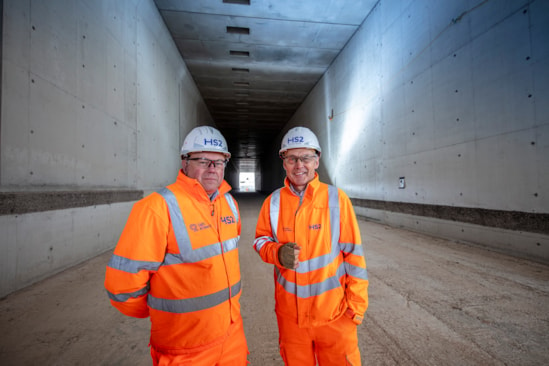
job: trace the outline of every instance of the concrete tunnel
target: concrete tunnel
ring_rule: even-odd
[[[347,192],[363,225],[377,225],[449,244],[478,255],[480,249],[518,261],[542,278],[540,288],[530,283],[544,300],[548,298],[549,228],[549,39],[549,2],[542,0],[499,1],[494,0],[431,2],[422,0],[349,2],[333,0],[305,2],[296,8],[291,2],[227,1],[182,2],[187,26],[171,25],[178,2],[157,0],[37,1],[2,0],[1,9],[0,204],[0,298],[0,305],[22,292],[108,254],[113,249],[134,201],[173,182],[180,166],[179,149],[186,133],[199,124],[215,126],[228,136],[229,148],[236,152],[224,175],[238,197],[253,211],[265,196],[282,185],[284,174],[277,154],[283,134],[292,126],[303,125],[316,132],[323,150],[319,171],[320,179]],[[246,115],[233,104],[225,104],[225,75],[219,71],[222,60],[212,45],[204,59],[188,57],[198,44],[207,45],[205,7],[224,19],[242,19],[259,28],[265,23],[282,24],[298,22],[305,34],[307,24],[321,27],[312,32],[316,40],[344,34],[338,45],[298,46],[281,37],[297,33],[281,28],[276,44],[269,49],[273,59],[257,58],[244,67],[258,67],[267,62],[273,70],[250,79],[260,86],[248,95],[259,112]],[[436,364],[406,353],[384,364]],[[276,96],[264,97],[275,68],[286,72],[276,85]],[[227,42],[268,49],[257,39],[248,42],[241,31]],[[185,28],[203,32],[187,43],[178,40]],[[357,19],[353,24],[337,23],[347,6]],[[514,360],[526,365],[549,361],[546,355]],[[488,362],[507,364],[504,357],[486,350]],[[546,348],[549,341],[542,331],[531,341]],[[312,61],[325,57],[326,66],[301,61],[312,54]],[[314,23],[318,7],[330,14]],[[546,311],[537,319],[548,324],[547,305],[539,305]],[[0,359],[9,360],[4,338]],[[213,43],[221,41],[221,36],[212,35]],[[262,33],[251,27],[252,36]],[[250,232],[256,222],[250,217]]]

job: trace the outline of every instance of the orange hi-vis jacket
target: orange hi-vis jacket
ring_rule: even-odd
[[[265,262],[274,264],[276,311],[278,315],[295,320],[299,327],[314,327],[326,324],[338,318],[350,309],[354,315],[362,317],[368,307],[368,281],[365,261],[358,224],[352,205],[347,195],[340,189],[320,182],[316,172],[315,177],[308,185],[302,197],[295,194],[290,187],[289,179],[285,178],[285,186],[272,193],[264,202],[258,219],[254,248]],[[286,269],[280,263],[278,257],[278,248],[289,242],[294,242],[301,246],[298,269]]]
[[[241,230],[240,218],[237,203],[228,192],[232,188],[224,180],[212,201],[199,182],[186,176],[180,171],[175,183],[138,201],[134,206],[106,270],[105,286],[113,306],[125,315],[142,318],[150,315],[151,327],[151,346],[159,352],[177,354],[216,345],[225,339],[230,324],[240,320],[240,303],[241,285],[238,246]]]

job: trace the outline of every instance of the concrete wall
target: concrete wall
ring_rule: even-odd
[[[205,105],[155,7],[152,0],[97,0],[93,1],[31,0],[3,0],[2,79],[0,161],[0,232],[2,236],[0,243],[0,297],[6,294],[112,248],[115,244],[134,200],[174,180],[180,166],[179,151],[183,136],[197,124],[213,124]]]
[[[359,30],[311,93],[278,138],[294,125],[307,125],[316,132],[323,149],[320,171],[321,179],[343,188],[353,199],[357,213],[390,224],[489,246],[495,249],[549,262],[549,102],[549,2],[540,0],[502,1],[380,1]],[[283,176],[281,172],[263,183],[274,182],[267,190],[280,186]],[[280,165],[276,158],[277,145],[273,147],[271,166]]]

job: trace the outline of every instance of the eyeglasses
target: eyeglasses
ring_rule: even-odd
[[[208,168],[213,165],[215,168],[220,169],[225,168],[226,164],[227,164],[227,160],[213,160],[205,158],[187,158],[186,160],[192,161],[196,162],[197,165],[202,168]]]
[[[298,160],[302,162],[304,164],[308,164],[312,162],[316,159],[317,155],[309,155],[297,156],[289,155],[291,156],[286,156],[282,158],[290,165],[293,165],[297,163]]]

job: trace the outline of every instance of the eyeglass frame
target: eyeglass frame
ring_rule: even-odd
[[[219,159],[214,160],[201,157],[192,158],[188,157],[183,158],[188,161],[195,161],[199,162],[199,167],[206,169],[211,167],[213,163],[214,168],[218,169],[225,168],[228,162],[228,159],[223,159],[225,160]],[[218,166],[218,164],[222,164],[222,166]]]
[[[282,159],[288,163],[286,164],[293,165],[297,164],[298,160],[302,162],[302,164],[306,165],[313,162],[315,158],[319,157],[318,153],[314,153],[314,154],[298,156],[290,155],[291,156],[284,155],[280,155],[281,159]],[[307,161],[304,160],[307,159]]]

